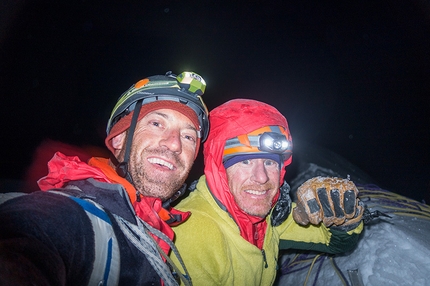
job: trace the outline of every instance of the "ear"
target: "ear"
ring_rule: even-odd
[[[112,141],[112,146],[114,149],[114,155],[117,156],[123,148],[124,144],[125,144],[126,132],[127,131],[125,131],[121,133],[112,138],[111,143]]]

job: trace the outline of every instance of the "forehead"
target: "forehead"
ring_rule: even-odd
[[[247,158],[240,160],[241,161],[232,162],[233,164],[227,166],[226,169],[227,173],[230,170],[251,170],[254,168],[248,168],[251,166],[257,166],[260,164],[264,165],[269,161],[273,164],[277,166],[279,165],[277,161],[270,158]],[[272,169],[279,172],[279,168],[270,168],[271,171]],[[246,164],[245,163],[244,165],[245,161],[247,161]]]
[[[243,179],[250,178],[258,174],[262,174],[260,173],[264,171],[270,180],[279,180],[280,170],[277,163],[270,166],[264,166],[264,162],[271,159],[251,159],[249,164],[243,164],[239,162],[227,168],[226,169],[226,173],[229,184],[231,180],[235,181],[236,179],[239,180],[239,178]]]
[[[159,117],[178,125],[195,130],[194,124],[192,122],[189,118],[180,112],[176,110],[170,109],[159,109],[152,111],[145,115],[142,119],[154,117]]]

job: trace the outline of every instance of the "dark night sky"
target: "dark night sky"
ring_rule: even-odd
[[[204,77],[208,85],[204,98],[210,110],[228,99],[242,97],[258,99],[274,105],[287,117],[296,146],[305,141],[331,149],[368,173],[380,187],[420,200],[429,200],[430,186],[430,115],[430,1],[299,1],[295,4],[286,4],[282,1],[198,1],[191,5],[189,1],[155,1],[151,4],[141,4],[148,1],[118,1],[114,4],[94,4],[101,1],[0,1],[0,90],[3,101],[0,108],[0,118],[2,123],[1,178],[20,179],[37,145],[46,138],[78,145],[90,144],[102,146],[105,126],[111,108],[119,95],[135,82],[146,76],[172,71],[193,70]]]

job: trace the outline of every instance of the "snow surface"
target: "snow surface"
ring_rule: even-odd
[[[332,256],[323,254],[318,257],[318,253],[301,253],[293,251],[285,251],[281,258],[281,274],[275,285],[373,285],[377,286],[386,285],[430,285],[430,206],[418,202],[378,188],[374,186],[364,185],[364,189],[374,189],[363,195],[362,200],[370,211],[379,210],[388,214],[392,218],[379,217],[366,224],[357,246],[353,252],[340,255]],[[363,182],[362,176],[353,169],[338,168],[340,159],[336,158],[336,165],[327,164],[325,160],[325,167],[312,163],[302,161],[298,174],[291,182],[292,190],[308,179],[315,176],[338,176],[345,177],[345,173],[350,172],[355,181]],[[344,168],[346,163],[340,163]],[[365,177],[364,181],[370,179]]]

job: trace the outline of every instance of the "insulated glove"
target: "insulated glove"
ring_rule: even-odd
[[[322,221],[325,226],[329,227],[334,224],[336,226],[347,226],[361,221],[364,209],[359,203],[358,194],[358,190],[353,182],[349,180],[333,177],[316,177],[307,181],[300,186],[297,191],[297,206],[293,211],[293,218],[298,224],[305,225],[310,223],[316,225]]]

